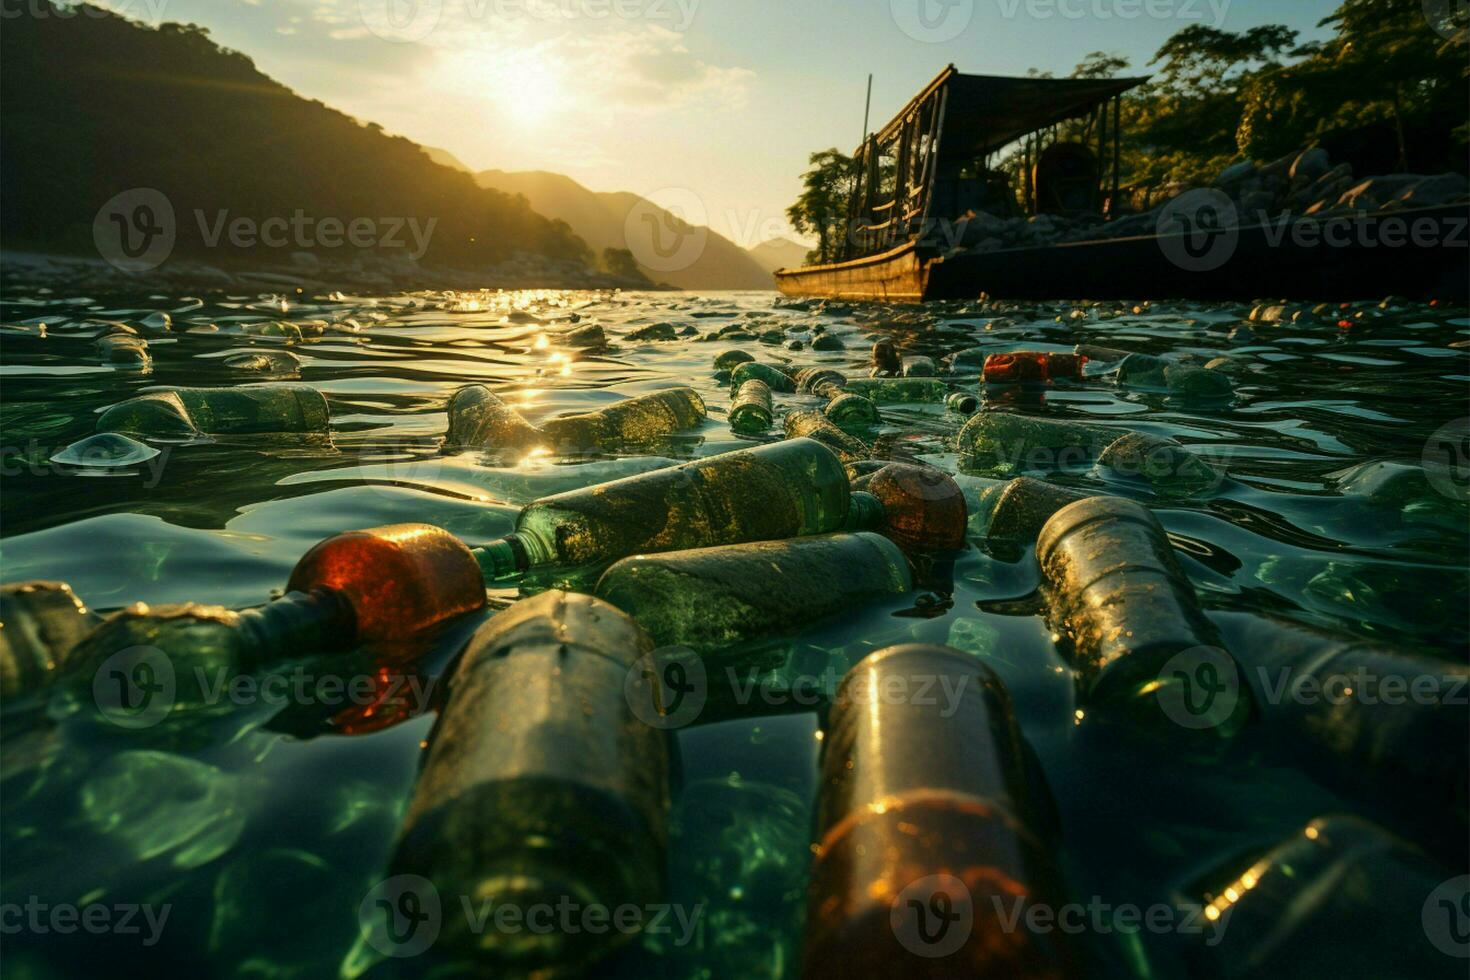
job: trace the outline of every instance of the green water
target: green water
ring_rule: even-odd
[[[1209,613],[1229,641],[1244,614],[1269,613],[1464,662],[1468,552],[1463,445],[1435,434],[1468,414],[1467,310],[1367,303],[1325,322],[1254,325],[1254,337],[1231,336],[1250,306],[953,304],[922,309],[779,303],[772,294],[518,294],[374,296],[70,295],[11,283],[0,306],[0,419],[4,432],[2,579],[63,579],[91,608],[188,601],[247,606],[267,599],[313,542],[346,529],[409,521],[439,524],[478,546],[511,532],[518,508],[540,497],[780,436],[739,437],[728,428],[729,384],[715,378],[714,357],[738,346],[770,364],[829,367],[858,378],[878,336],[935,359],[968,348],[1069,351],[1080,342],[1141,352],[1231,356],[1236,400],[1202,403],[1117,387],[1092,364],[1089,382],[1044,392],[1008,389],[989,394],[989,405],[1064,420],[1100,422],[1179,440],[1229,476],[1206,493],[1160,500],[1156,509]],[[7,707],[0,736],[0,903],[169,909],[155,943],[140,912],[133,933],[25,929],[5,936],[5,974],[278,977],[422,976],[448,968],[431,957],[385,958],[360,938],[359,910],[379,883],[443,692],[439,680],[476,622],[462,622],[417,647],[286,666],[282,698],[245,693],[149,728],[125,729],[98,715],[88,686]],[[1164,737],[1123,742],[1082,715],[1034,595],[1039,576],[1029,552],[984,549],[978,539],[960,560],[929,575],[918,592],[817,624],[756,664],[793,663],[814,677],[836,676],[868,652],[898,641],[947,642],[982,656],[1005,680],[1057,806],[1061,865],[1074,898],[1147,906],[1170,901],[1190,880],[1285,838],[1323,812],[1370,812],[1321,788],[1248,732],[1225,758],[1198,762]],[[782,709],[765,717],[677,729],[668,858],[669,900],[700,919],[685,941],[681,928],[634,943],[605,973],[635,977],[747,977],[795,975],[820,739],[816,714]],[[131,472],[86,476],[60,472],[45,460],[93,430],[98,413],[152,385],[211,386],[290,380],[317,386],[331,404],[332,443],[295,436],[246,436],[176,445]],[[491,464],[477,454],[439,455],[449,395],[475,381],[490,385],[533,424],[674,385],[693,385],[711,409],[705,424],[619,456]],[[1183,978],[1187,936],[1111,931],[1081,937],[1095,975]],[[946,444],[965,420],[939,404],[882,405],[875,449],[957,468]],[[170,313],[173,330],[143,331],[153,361],[147,374],[104,363],[90,319],[141,323],[156,310]],[[370,679],[387,659],[405,705],[346,706],[311,685],[325,676]],[[1083,464],[1050,477],[1069,486],[1151,499],[1147,488]],[[225,362],[291,367],[290,360],[235,355],[280,349],[300,358],[298,377],[239,372]],[[558,345],[557,335],[594,322],[612,345],[592,352]],[[678,342],[623,340],[654,321],[674,324]],[[821,408],[817,396],[777,394],[777,411]],[[325,329],[264,330],[251,323],[325,320]],[[973,390],[981,362],[969,356],[952,379]],[[818,325],[846,349],[811,351]],[[696,341],[723,332],[760,339]]]

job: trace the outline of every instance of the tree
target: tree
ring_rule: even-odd
[[[811,169],[802,176],[804,191],[798,201],[788,209],[787,215],[796,233],[817,237],[818,245],[808,256],[809,264],[839,261],[845,240],[849,201],[855,182],[853,159],[832,148],[811,155],[809,162]]]
[[[602,252],[602,266],[611,275],[628,279],[641,280],[647,278],[637,264],[633,254],[630,249],[609,247]]]

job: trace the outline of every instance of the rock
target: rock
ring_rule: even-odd
[[[1233,164],[1220,173],[1215,182],[1216,187],[1227,188],[1255,176],[1257,169],[1253,161],[1247,160]]]
[[[811,344],[812,350],[823,351],[831,351],[842,350],[846,347],[840,338],[832,334],[825,333],[812,340]]]
[[[1398,174],[1380,176],[1369,178],[1350,188],[1339,197],[1337,204],[1354,210],[1365,211],[1377,210],[1381,205],[1397,196],[1415,184],[1428,179],[1423,175]]]
[[[607,342],[602,326],[595,324],[590,324],[575,329],[562,336],[561,342],[571,347],[588,348],[596,348],[605,347]]]
[[[1315,179],[1328,172],[1331,168],[1330,157],[1326,150],[1319,147],[1315,147],[1303,151],[1290,166],[1289,175],[1293,180],[1304,177],[1310,180]]]
[[[1470,181],[1460,174],[1449,173],[1425,178],[1411,185],[1392,198],[1388,203],[1403,207],[1422,207],[1450,203],[1470,193]]]
[[[672,341],[677,339],[676,329],[672,323],[660,322],[638,329],[627,335],[627,340],[642,341]]]
[[[1276,197],[1270,191],[1261,190],[1246,195],[1241,199],[1237,212],[1240,220],[1245,223],[1266,219],[1275,211]]]

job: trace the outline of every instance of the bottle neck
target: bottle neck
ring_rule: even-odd
[[[239,613],[240,629],[248,639],[247,646],[251,657],[258,663],[276,660],[296,654],[345,649],[355,641],[356,619],[350,603],[337,592],[320,588],[309,593],[293,592],[263,606],[244,610]]]
[[[857,491],[850,494],[850,504],[847,517],[843,524],[843,531],[867,531],[880,529],[886,524],[887,518],[886,510],[880,499],[868,492]]]
[[[544,548],[539,547],[539,543],[526,534],[515,532],[479,548],[472,549],[472,553],[478,562],[487,585],[514,582],[538,565],[548,563],[550,555],[543,555]]]

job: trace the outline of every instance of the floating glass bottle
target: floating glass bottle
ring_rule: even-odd
[[[1225,477],[1173,439],[1133,431],[1111,443],[1099,454],[1097,467],[1120,479],[1146,483],[1161,495],[1171,497],[1190,497],[1203,495],[1219,488]]]
[[[773,392],[794,393],[796,388],[793,378],[783,370],[767,364],[752,361],[742,363],[736,366],[731,373],[731,389],[736,390],[747,380],[759,380],[767,384]]]
[[[974,657],[946,647],[908,645],[886,649],[861,660],[841,682],[826,730],[806,928],[803,976],[809,980],[848,980],[861,976],[938,978],[971,977],[1053,978],[1080,976],[1062,930],[1038,931],[1004,924],[1033,905],[1055,909],[1065,896],[1056,862],[1046,841],[1043,807],[1006,691],[997,677]]]
[[[541,499],[527,506],[519,515],[515,532],[476,551],[488,582],[514,581],[532,570],[599,571],[605,564],[642,552],[676,550],[821,533],[842,528],[850,507],[849,484],[840,460],[826,447],[812,440],[798,439],[723,454]]]
[[[981,496],[981,505],[984,516],[984,531],[990,540],[1011,541],[1030,544],[1035,541],[1042,528],[1056,512],[1074,502],[1084,499],[1088,495],[1047,482],[1026,477],[1020,477],[986,489]]]
[[[0,585],[0,700],[6,700],[42,689],[63,673],[73,647],[100,620],[97,615],[88,611],[67,584],[58,582],[33,581]]]
[[[949,392],[948,386],[936,378],[869,378],[865,379],[850,379],[844,387],[845,391],[867,397],[877,405],[919,403],[943,404]]]
[[[489,450],[528,450],[547,441],[545,435],[527,421],[514,409],[484,385],[470,385],[458,390],[449,402],[445,447],[449,449],[470,448]]]
[[[562,455],[648,442],[672,433],[697,427],[707,416],[706,405],[692,388],[681,387],[635,397],[593,412],[551,419],[542,423],[541,428],[546,443]]]
[[[1091,462],[1119,433],[1114,430],[1088,424],[1028,416],[1005,412],[986,411],[973,416],[961,430],[956,439],[956,449],[971,467],[1007,473],[1030,471],[1051,472]]]
[[[784,432],[788,439],[804,438],[820,442],[832,450],[845,463],[860,461],[871,457],[873,449],[860,439],[842,430],[822,413],[815,411],[791,411],[784,417]]]
[[[1118,384],[1130,387],[1165,392],[1179,396],[1206,399],[1229,399],[1233,394],[1233,384],[1229,376],[1217,371],[1142,354],[1131,354],[1120,362],[1117,374]]]
[[[631,557],[616,563],[597,581],[596,594],[634,617],[660,646],[680,644],[697,649],[711,649],[778,636],[884,596],[901,594],[912,589],[911,567],[896,544],[874,533],[852,534],[832,534]]]
[[[854,487],[875,497],[883,507],[883,521],[876,529],[897,543],[908,554],[939,554],[957,552],[965,547],[968,524],[968,509],[963,491],[948,474],[934,467],[903,463],[889,463],[878,471],[857,481]]]
[[[97,421],[97,429],[167,439],[189,439],[204,435],[284,433],[327,433],[331,427],[328,405],[321,393],[305,385],[273,385],[229,388],[176,388],[151,392],[122,402],[106,410]]]
[[[1083,378],[1083,369],[1088,359],[1084,356],[1069,354],[1028,351],[1013,352],[989,355],[983,364],[983,377],[986,384],[1049,384],[1059,380],[1078,381]]]
[[[735,394],[729,412],[730,427],[733,431],[743,434],[758,434],[769,430],[773,421],[773,400],[770,388],[763,381],[752,379],[744,382]]]
[[[855,432],[864,432],[877,426],[881,421],[877,406],[864,396],[847,392],[834,396],[823,409],[823,414],[842,430],[851,434]]]
[[[649,677],[637,668],[653,648],[638,623],[591,596],[552,591],[521,601],[488,621],[468,643],[451,683],[449,700],[434,731],[391,861],[390,874],[427,878],[454,913],[445,915],[437,946],[466,957],[486,961],[508,974],[532,976],[582,975],[593,963],[634,936],[625,928],[563,930],[554,910],[574,902],[579,924],[586,909],[645,908],[661,899],[668,802],[668,760],[664,733],[637,720],[630,706],[641,698],[653,703]],[[491,915],[477,931],[458,907],[462,898],[477,907],[491,903]],[[519,929],[499,929],[494,910],[515,907]],[[525,928],[542,906],[550,909],[548,930]]]

